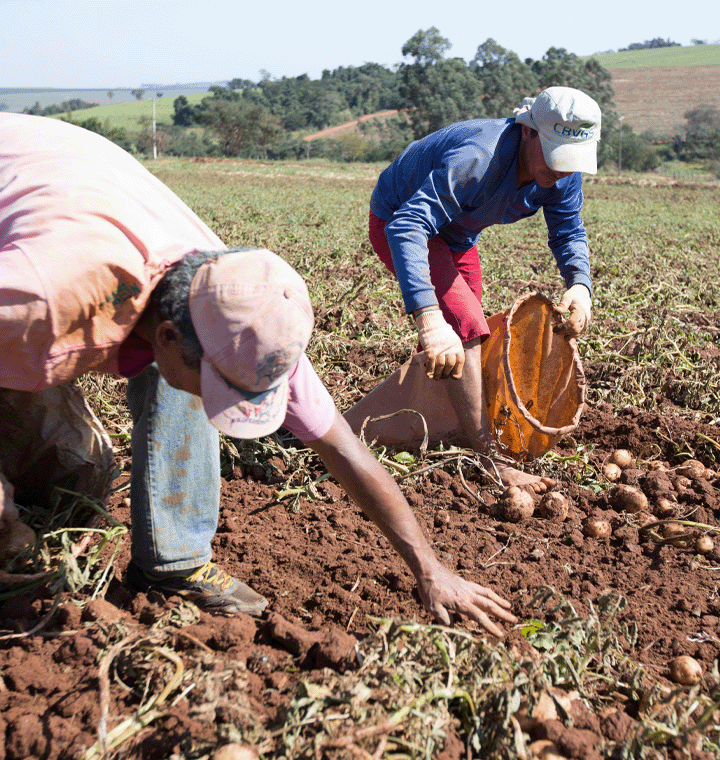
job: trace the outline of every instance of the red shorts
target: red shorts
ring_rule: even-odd
[[[444,318],[448,322],[464,343],[476,338],[485,339],[490,333],[481,304],[482,296],[482,274],[477,247],[458,253],[452,251],[444,240],[438,235],[428,241],[428,257],[431,280]],[[380,218],[371,211],[369,217],[369,238],[375,252],[390,272],[395,275],[391,252],[384,231],[386,221]]]

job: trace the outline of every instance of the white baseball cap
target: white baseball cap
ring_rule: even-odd
[[[556,86],[547,88],[535,98],[525,98],[519,108],[514,109],[514,116],[517,122],[536,130],[539,134],[545,161],[550,169],[561,172],[583,172],[593,174],[597,173],[597,146],[601,131],[601,111],[596,101],[582,91],[567,87]]]
[[[305,282],[293,268],[277,255],[265,249],[226,253],[200,266],[192,281],[189,296],[190,317],[204,352],[201,364],[201,393],[204,408],[211,423],[224,434],[245,440],[268,435],[281,426],[285,418],[289,394],[288,378],[308,345],[314,324],[314,316]]]

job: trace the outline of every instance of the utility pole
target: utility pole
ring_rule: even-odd
[[[623,116],[618,116],[619,126],[619,132],[618,155],[618,173],[620,174],[622,170],[622,123],[625,117]]]
[[[155,108],[156,96],[153,96],[152,126],[152,134],[153,154],[153,158],[156,159],[157,157],[156,131],[156,113]]]

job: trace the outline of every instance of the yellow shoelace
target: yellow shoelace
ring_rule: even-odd
[[[217,566],[210,560],[187,577],[188,582],[200,582],[205,583],[209,582],[214,586],[220,586],[223,591],[227,589],[232,584],[234,579],[223,570]],[[210,577],[214,569],[215,575]]]

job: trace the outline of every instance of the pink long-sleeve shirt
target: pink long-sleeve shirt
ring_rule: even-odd
[[[73,380],[90,370],[131,376],[153,360],[149,347],[130,335],[159,279],[170,265],[191,252],[225,250],[226,246],[187,205],[127,152],[99,135],[55,119],[11,113],[0,113],[0,387],[29,391],[36,391]],[[335,406],[307,359],[299,363],[293,377],[287,427],[305,441],[324,435],[331,424]],[[293,385],[298,385],[293,403]]]

